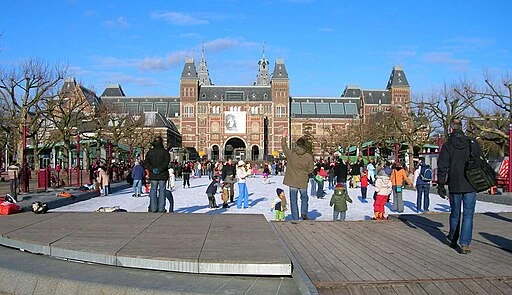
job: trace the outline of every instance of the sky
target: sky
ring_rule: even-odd
[[[38,1],[1,1],[2,15],[0,19],[0,68],[8,69],[28,59],[37,59],[49,64],[63,64],[69,66],[69,75],[100,95],[108,84],[120,84],[127,96],[178,96],[180,78],[186,57],[193,57],[197,65],[203,48],[212,82],[217,85],[252,85],[256,78],[259,61],[264,54],[273,70],[275,60],[283,58],[290,78],[290,96],[339,96],[347,85],[358,85],[365,89],[384,89],[394,65],[402,66],[410,84],[413,98],[429,94],[447,84],[467,79],[482,84],[484,72],[496,77],[509,76],[512,71],[512,37],[510,33],[510,15],[512,4],[510,0],[397,1],[287,0],[196,0],[180,1],[60,0]]]
[[[261,174],[246,179],[249,195],[249,207],[245,209],[239,209],[232,203],[230,208],[209,209],[207,196],[205,192],[209,183],[208,176],[190,179],[190,188],[183,188],[181,179],[176,180],[173,194],[175,203],[174,212],[181,213],[228,214],[263,214],[268,221],[275,220],[275,213],[270,211],[278,187],[284,189],[289,203],[288,187],[282,184],[284,176],[276,176],[270,177],[270,184],[263,184]],[[118,207],[131,212],[148,212],[149,198],[146,193],[140,198],[131,197],[133,190],[129,188],[109,195],[105,197],[98,197],[50,210],[54,212],[92,212],[101,207]],[[348,204],[348,210],[346,214],[346,220],[369,220],[373,215],[373,201],[372,197],[375,188],[371,184],[368,188],[368,199],[366,203],[362,202],[359,188],[349,188],[349,195],[354,202]],[[334,190],[329,190],[327,182],[324,183],[326,195],[324,199],[318,199],[314,197],[309,197],[309,206],[308,217],[312,220],[320,220],[327,221],[332,220],[332,207],[328,206]],[[390,211],[391,203],[386,203],[385,214],[416,214],[416,191],[403,189],[404,213]],[[490,212],[512,212],[512,206],[477,201],[475,212],[479,213]],[[441,198],[436,194],[430,194],[430,211],[434,213],[445,212],[450,212],[449,201]],[[220,193],[216,193],[216,204],[222,204]],[[285,213],[287,221],[291,219],[291,213],[289,208]],[[238,195],[238,187],[235,183],[235,202]],[[169,209],[169,203],[165,207]]]

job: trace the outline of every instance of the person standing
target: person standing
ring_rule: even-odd
[[[244,209],[248,208],[248,191],[246,181],[248,174],[246,170],[245,163],[242,159],[237,163],[236,174],[238,181],[239,194],[237,200],[237,208],[241,210],[243,202]]]
[[[215,195],[219,186],[219,181],[217,176],[213,176],[212,180],[206,190],[206,192],[208,199],[209,203],[208,208],[216,209],[218,207],[216,203]]]
[[[184,189],[187,185],[189,189],[190,187],[190,177],[192,173],[192,169],[190,164],[188,163],[184,163],[182,169],[183,183],[183,187]]]
[[[429,209],[429,205],[430,201],[429,202],[430,183],[432,179],[432,171],[430,166],[424,162],[426,161],[422,156],[419,160],[419,163],[415,171],[414,176],[413,184],[416,189],[417,193],[416,212],[422,211],[422,200],[423,202],[423,210],[428,213]]]
[[[140,163],[139,161],[135,161],[135,165],[132,169],[131,176],[133,180],[133,193],[132,197],[141,197],[142,193],[142,185],[145,174],[144,168]]]
[[[222,165],[221,174],[221,180],[224,181],[228,178],[227,177],[231,175],[234,178],[236,175],[237,167],[233,164],[232,159],[228,159],[226,163]],[[229,187],[230,195],[230,202],[232,203],[234,200],[234,183],[228,183]]]
[[[103,191],[102,196],[108,196],[109,192],[109,187],[110,179],[108,174],[103,167],[99,167],[98,170],[98,182]]]
[[[375,182],[375,176],[376,168],[373,161],[374,160],[370,161],[369,161],[366,167],[368,180],[370,184],[374,184]]]
[[[9,165],[7,169],[9,178],[10,192],[11,197],[13,197],[15,201],[18,201],[17,197],[18,193],[18,180],[20,172],[19,166],[14,163],[14,162]]]
[[[341,183],[345,185],[345,187],[348,187],[347,181],[348,173],[348,167],[346,163],[344,163],[343,159],[340,158],[335,165],[336,182],[339,183]]]
[[[471,151],[475,157],[481,156],[481,149],[476,141],[466,136],[462,129],[462,121],[459,119],[453,119],[450,123],[450,135],[447,142],[442,146],[437,163],[438,194],[445,199],[447,195],[445,185],[448,185],[450,207],[451,207],[449,222],[449,233],[447,237],[453,245],[457,243],[455,234],[458,230],[461,214],[461,208],[463,208],[462,219],[462,225],[460,229],[460,237],[458,241],[461,247],[461,253],[466,254],[471,252],[470,245],[472,240],[473,220],[476,202],[476,193],[475,189],[468,181],[465,176],[464,170],[466,161],[469,157],[471,144]]]
[[[145,165],[149,172],[150,188],[150,201],[149,212],[166,212],[165,207],[165,189],[166,183],[169,178],[169,173],[168,168],[170,160],[169,152],[164,148],[162,136],[156,136],[152,144],[153,148],[146,153],[145,160]]]
[[[339,221],[345,221],[346,217],[346,212],[348,209],[347,202],[352,203],[352,199],[349,196],[343,184],[341,182],[335,186],[333,194],[330,201],[330,206],[334,206],[333,209],[333,221],[341,220]]]
[[[387,217],[385,217],[385,205],[388,200],[390,194],[392,190],[392,184],[389,177],[385,171],[382,168],[377,174],[375,185],[374,210],[374,215],[373,220],[387,220]]]
[[[174,212],[174,198],[172,192],[174,188],[175,184],[175,179],[174,170],[172,167],[168,169],[169,173],[169,177],[166,183],[165,193],[165,197],[169,203],[169,208],[168,212]]]
[[[289,186],[290,206],[293,221],[299,219],[298,202],[297,196],[300,191],[301,203],[301,216],[304,220],[308,220],[308,196],[307,192],[308,182],[308,176],[315,168],[313,157],[311,153],[306,146],[307,142],[303,136],[296,141],[296,147],[292,149],[288,148],[287,139],[288,134],[286,129],[284,129],[282,135],[281,146],[287,160],[287,167],[283,182],[283,184]]]
[[[403,184],[405,181],[408,185],[412,185],[407,175],[407,173],[400,162],[397,162],[394,168],[391,173],[390,179],[393,187],[392,191],[393,193],[393,201],[392,205],[391,210],[396,211],[400,213],[404,211],[403,197],[402,196]]]
[[[271,209],[275,211],[275,219],[278,221],[284,221],[285,219],[285,212],[287,209],[286,200],[286,196],[284,190],[280,188],[276,188],[276,196],[272,204],[272,205]]]

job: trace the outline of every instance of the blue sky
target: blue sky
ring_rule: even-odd
[[[512,0],[394,1],[277,0],[243,1],[230,0],[146,1],[96,1],[75,0],[19,1],[3,1],[0,22],[0,66],[7,67],[29,58],[44,60],[48,63],[63,63],[69,65],[72,75],[85,86],[94,90],[100,95],[108,84],[121,84],[126,94],[131,96],[152,95],[179,95],[179,79],[186,57],[194,57],[198,63],[203,42],[211,80],[218,85],[251,85],[255,79],[264,44],[265,55],[273,69],[276,58],[284,58],[289,75],[292,96],[339,96],[348,84],[370,89],[384,89],[393,65],[403,66],[414,96],[426,94],[446,83],[468,79],[482,83],[484,70],[500,77],[511,73],[512,67],[512,36],[510,32]]]

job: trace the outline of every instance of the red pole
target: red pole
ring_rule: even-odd
[[[371,161],[370,160],[370,147],[368,144],[367,149],[367,162]]]
[[[508,192],[512,192],[512,161],[511,163],[512,155],[512,121],[509,125],[509,153],[508,172]]]
[[[80,136],[78,133],[76,139],[77,143],[77,147],[76,145],[77,153],[77,183],[80,188],[81,185],[81,178],[80,171],[81,173],[80,164]]]
[[[398,163],[398,158],[399,146],[398,142],[395,142],[395,164]]]
[[[133,148],[132,144],[130,144],[129,149],[129,164],[131,167],[132,163],[132,160]]]
[[[26,115],[23,126],[22,145],[23,145],[22,154],[22,170],[23,172],[22,177],[22,181],[23,185],[22,186],[22,191],[27,193],[28,189],[28,179],[27,175],[28,171],[27,166],[26,148],[27,142],[27,132],[26,119]]]

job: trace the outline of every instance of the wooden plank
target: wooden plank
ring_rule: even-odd
[[[326,271],[331,277],[333,281],[360,281],[363,279],[353,271],[347,263],[346,257],[339,257],[333,253],[341,254],[336,245],[332,244],[328,236],[321,230],[326,228],[326,222],[322,222],[317,226],[311,225],[306,227],[302,227],[299,230],[310,242],[313,248],[317,249],[325,260],[326,264],[323,265]]]
[[[502,292],[493,284],[486,279],[479,279],[481,280],[477,280],[477,281],[481,288],[483,288],[488,294],[495,295],[500,295],[505,294]]]
[[[440,289],[436,286],[434,282],[420,282],[419,285],[423,290],[426,294],[440,294],[442,293]]]
[[[349,241],[345,233],[347,228],[340,228],[340,226],[331,226],[334,230],[327,231],[325,227],[321,229],[328,237],[328,241],[338,246],[336,250],[332,253],[335,255],[341,260],[345,261],[346,265],[350,268],[364,281],[386,280],[389,278],[376,269],[372,259],[368,259],[368,255],[364,253],[361,249],[366,248],[366,245],[354,244],[354,241]]]
[[[453,287],[454,291],[455,289],[458,294],[474,294],[471,290],[466,287],[461,281],[453,280],[449,281],[448,280],[448,284]]]
[[[367,295],[381,295],[380,291],[378,289],[375,285],[363,285],[362,288],[366,294]]]
[[[478,281],[482,281],[480,280],[462,280],[461,282],[470,290],[476,294],[488,294],[488,292],[483,288],[479,285]]]
[[[460,294],[446,281],[435,281],[433,282],[440,291],[441,289],[441,294],[450,295],[455,295]]]
[[[305,272],[312,282],[319,281],[320,280],[315,269],[320,268],[317,262],[310,254],[307,250],[302,243],[302,239],[298,239],[296,234],[294,228],[291,227],[292,223],[278,223],[280,224],[275,224],[278,231],[292,253],[293,253],[295,258],[299,263],[301,267]]]
[[[392,287],[397,294],[404,295],[410,294],[412,295],[419,294],[418,292],[414,293],[410,291],[407,285],[403,284],[397,285],[393,284]]]
[[[512,289],[510,285],[510,281],[501,279],[489,279],[488,281],[491,283],[498,289],[505,294],[512,294]]]

